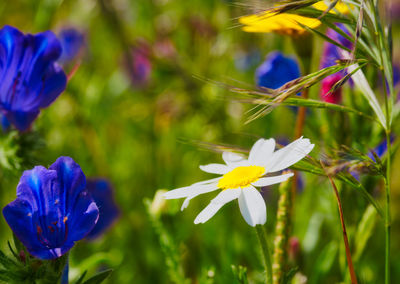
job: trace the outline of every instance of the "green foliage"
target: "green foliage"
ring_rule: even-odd
[[[51,261],[41,261],[33,259],[27,254],[25,254],[22,250],[19,255],[13,255],[13,257],[7,256],[4,252],[0,251],[0,281],[6,283],[15,284],[19,283],[24,284],[44,284],[57,283],[61,276],[62,271],[66,263],[67,255]]]
[[[247,273],[247,268],[240,265],[238,266],[232,265],[232,271],[234,274],[238,283],[243,284],[248,284]]]
[[[82,283],[85,284],[99,284],[103,282],[104,280],[108,278],[113,271],[114,270],[111,269],[107,270],[100,272],[97,274],[93,276],[84,282]],[[83,277],[82,278],[83,280]]]

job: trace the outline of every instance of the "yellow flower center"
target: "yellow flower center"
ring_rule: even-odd
[[[260,166],[240,166],[227,173],[219,180],[218,185],[219,188],[224,190],[228,189],[232,189],[240,187],[246,187],[250,185],[254,182],[258,180],[265,172],[265,168]]]

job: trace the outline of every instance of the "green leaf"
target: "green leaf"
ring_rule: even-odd
[[[354,260],[357,261],[359,260],[365,248],[368,241],[371,236],[375,226],[377,213],[371,205],[369,205],[365,211],[359,224],[356,231],[354,239],[355,249]]]
[[[314,8],[310,7],[300,9],[296,10],[293,9],[285,12],[295,14],[302,16],[311,18],[315,18],[317,19],[323,16],[321,20],[338,23],[353,24],[355,24],[355,21],[339,14],[328,13],[324,15],[324,11],[318,10]]]
[[[84,284],[98,284],[102,283],[105,279],[109,277],[113,271],[114,270],[110,269],[101,272],[95,275],[83,283]]]
[[[75,284],[82,284],[83,281],[87,273],[87,270],[85,271],[84,272],[80,277]]]
[[[377,116],[379,121],[384,129],[386,129],[387,128],[386,119],[381,107],[375,95],[375,94],[369,84],[362,70],[359,70],[353,74],[352,78],[356,87],[359,89],[362,94],[366,99]],[[349,72],[351,73],[358,68],[357,64],[348,67]]]
[[[302,24],[303,23],[297,22],[300,26],[309,31],[315,34],[332,44],[340,48],[349,52],[351,52],[352,51],[348,48],[344,46],[338,42],[337,42],[333,40],[329,37],[319,31],[315,29]]]
[[[319,283],[318,278],[326,274],[333,269],[332,268],[332,267],[338,251],[338,246],[336,242],[332,241],[325,246],[319,255],[316,260],[314,269],[313,270],[314,272],[311,277],[310,282],[311,283]]]
[[[350,113],[361,116],[368,119],[372,121],[378,122],[377,119],[362,112],[358,110],[342,105],[335,104],[316,100],[311,99],[307,99],[299,97],[291,97],[282,102],[282,105],[305,107],[321,109],[325,109],[339,112]],[[267,104],[271,102],[271,100],[263,100],[265,101],[260,101],[259,104]]]
[[[17,252],[18,253],[23,250],[24,250],[25,247],[24,247],[22,243],[13,232],[13,238],[14,244],[16,248]]]
[[[10,258],[7,256],[0,250],[0,263],[4,268],[9,269],[9,268],[18,266],[16,262],[15,262]]]

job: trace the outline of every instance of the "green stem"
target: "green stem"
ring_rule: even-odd
[[[390,207],[391,183],[391,150],[390,131],[386,131],[387,154],[387,165],[385,182],[386,200],[385,224],[385,284],[390,284],[390,243],[391,221]]]
[[[385,131],[386,135],[387,151],[387,159],[385,183],[385,193],[386,197],[385,212],[385,284],[390,284],[390,242],[391,222],[390,205],[391,183],[391,153],[392,155],[390,138],[391,130],[391,118],[392,114],[387,95],[386,81],[385,79],[387,78],[383,67],[382,73],[384,90],[386,117],[387,124]]]
[[[272,265],[271,261],[270,252],[268,246],[266,234],[264,227],[261,225],[256,225],[255,230],[256,228],[257,235],[259,239],[263,254],[264,258],[266,274],[266,283],[268,284],[272,284]]]
[[[384,90],[385,105],[386,117],[386,125],[385,129],[387,148],[387,159],[385,183],[386,206],[385,215],[385,284],[390,284],[390,242],[391,222],[390,205],[391,183],[391,153],[392,155],[390,138],[391,130],[392,108],[388,99],[388,95],[386,84],[389,74],[387,74],[384,65],[383,49],[384,49],[383,43],[383,39],[381,39],[380,44],[381,68],[382,74],[382,78]],[[393,97],[393,87],[389,82],[390,96],[392,100]],[[376,22],[379,19],[376,14]],[[382,30],[379,29],[381,37]],[[378,13],[374,8],[375,14]]]

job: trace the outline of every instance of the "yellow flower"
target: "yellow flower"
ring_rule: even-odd
[[[301,34],[306,31],[300,24],[312,28],[317,28],[321,23],[318,19],[306,17],[294,14],[284,13],[276,14],[276,12],[270,10],[261,14],[257,14],[248,16],[241,17],[239,20],[240,23],[244,25],[243,30],[247,32],[256,32],[265,33],[274,32],[282,34],[291,35],[296,35]],[[341,3],[337,3],[334,9],[343,14],[348,13],[348,8],[345,4]],[[320,1],[311,6],[315,8],[322,11],[324,11],[329,7],[322,1]]]

